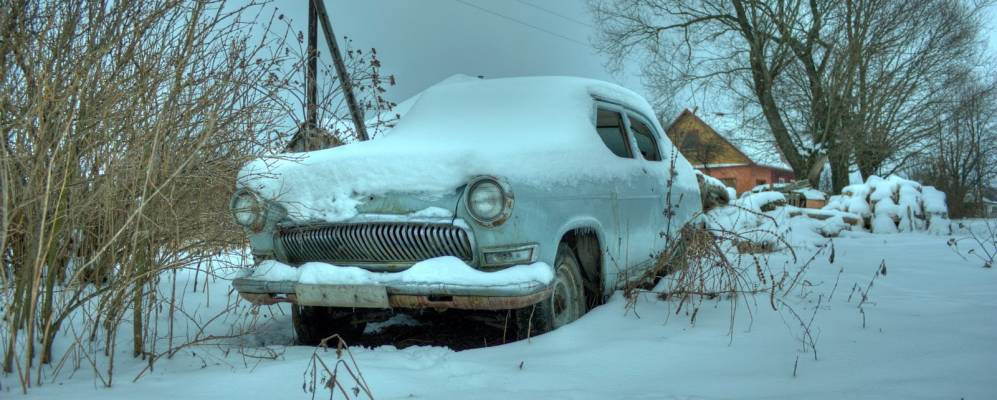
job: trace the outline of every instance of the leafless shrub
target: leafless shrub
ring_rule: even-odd
[[[969,260],[968,256],[974,257],[982,263],[982,267],[987,268],[992,268],[997,257],[997,220],[987,219],[981,224],[985,226],[985,231],[980,231],[973,229],[973,224],[969,224],[962,222],[958,223],[958,228],[962,231],[966,232],[966,236],[959,238],[953,237],[947,241],[947,245],[958,255],[965,260]],[[968,242],[974,246],[967,249],[958,247],[961,242]]]
[[[783,284],[788,274],[781,274],[777,281],[771,270],[766,256],[750,253],[743,254],[735,252],[738,243],[751,243],[750,239],[739,233],[708,228],[702,225],[691,224],[683,228],[674,245],[658,257],[656,267],[641,279],[640,284],[628,288],[625,293],[632,303],[639,293],[649,290],[661,279],[667,280],[664,286],[659,285],[656,293],[661,300],[676,301],[675,315],[685,311],[693,324],[704,301],[724,297],[731,298],[730,328],[732,332],[739,297],[774,291]],[[790,250],[794,261],[796,255]]]
[[[656,267],[634,284],[626,288],[625,293],[631,307],[635,306],[639,294],[652,291],[659,299],[675,303],[674,315],[684,313],[694,325],[704,303],[709,300],[726,299],[730,307],[729,318],[729,332],[732,336],[739,307],[746,306],[750,317],[761,295],[766,295],[770,307],[782,315],[784,309],[799,320],[801,340],[807,352],[811,348],[816,355],[816,338],[812,332],[816,309],[808,321],[799,316],[782,300],[800,287],[800,296],[809,296],[808,286],[812,286],[802,277],[821,255],[828,255],[829,262],[834,263],[835,252],[832,242],[819,247],[805,259],[798,258],[796,251],[780,233],[762,228],[745,229],[739,232],[731,228],[721,228],[719,223],[701,223],[711,220],[712,214],[707,213],[696,222],[685,226],[669,248],[658,257]],[[770,261],[771,253],[777,248],[786,250],[789,260],[780,268],[773,268]],[[738,208],[738,217],[772,218],[748,209]],[[798,329],[789,327],[795,334]]]
[[[237,171],[247,160],[280,150],[298,120],[293,107],[301,59],[288,47],[290,37],[277,12],[265,14],[259,2],[144,0],[120,2],[17,1],[0,9],[0,185],[0,332],[4,373],[16,373],[22,391],[42,383],[46,373],[57,374],[67,363],[94,368],[104,385],[112,385],[117,344],[131,346],[133,356],[153,362],[191,344],[220,343],[243,332],[209,333],[206,325],[227,319],[236,305],[234,298],[215,316],[203,316],[184,309],[179,298],[190,291],[174,287],[176,270],[191,268],[203,279],[216,279],[219,255],[246,246],[240,229],[231,222],[227,206]],[[352,56],[349,65],[359,74],[361,99],[382,91],[376,56]],[[62,331],[70,334],[72,343],[66,355],[53,354],[53,344]],[[335,110],[336,97],[323,98],[323,109]],[[127,340],[118,340],[119,327],[131,325]],[[181,335],[173,329],[181,323],[196,327]],[[193,290],[208,291],[209,285],[194,286]],[[375,97],[370,108],[384,104]]]
[[[319,391],[328,390],[330,399],[335,398],[337,392],[342,394],[345,399],[357,399],[362,398],[373,399],[373,395],[357,364],[355,359],[347,344],[337,333],[322,340],[313,352],[309,360],[308,365],[303,374],[302,390],[306,393],[310,393],[313,400]],[[336,358],[331,367],[320,354],[320,350],[324,355],[329,349],[330,344],[334,344]]]

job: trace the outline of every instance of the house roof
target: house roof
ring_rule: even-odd
[[[695,168],[719,168],[752,165],[768,168],[788,171],[793,171],[790,167],[784,164],[781,159],[779,163],[761,162],[757,160],[762,159],[756,151],[749,151],[735,144],[715,130],[711,125],[702,119],[692,111],[686,108],[669,124],[667,130],[671,131],[673,126],[685,119],[691,120],[695,123],[705,128],[709,134],[719,139],[722,144],[735,152],[749,162],[706,163],[694,164]],[[681,149],[681,143],[675,143],[676,146]]]

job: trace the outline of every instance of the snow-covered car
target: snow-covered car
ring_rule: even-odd
[[[628,282],[645,274],[681,227],[701,210],[699,187],[692,168],[666,137],[646,100],[624,88],[604,82],[569,77],[536,77],[468,81],[432,86],[411,102],[393,129],[372,140],[313,152],[280,155],[251,162],[241,171],[231,205],[236,221],[246,228],[257,265],[232,283],[244,298],[258,304],[293,302],[292,317],[300,343],[313,343],[333,333],[357,333],[368,321],[384,317],[386,310],[436,309],[509,310],[519,336],[536,335],[574,321]]]

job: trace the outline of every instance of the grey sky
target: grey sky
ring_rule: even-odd
[[[640,91],[640,81],[636,74],[630,73],[620,79],[609,74],[604,67],[606,59],[589,44],[595,31],[585,0],[508,0],[500,1],[478,0],[367,0],[363,1],[325,0],[337,37],[349,36],[359,48],[375,47],[383,65],[382,72],[396,75],[398,84],[387,93],[390,99],[400,101],[453,74],[482,75],[489,78],[534,75],[572,75],[607,80]],[[306,30],[307,0],[282,0],[275,3],[279,10],[294,21],[295,29]]]
[[[532,75],[572,75],[612,81],[644,94],[640,83],[639,70],[632,66],[620,76],[612,76],[605,68],[606,56],[597,53],[590,44],[596,31],[586,0],[324,0],[337,36],[350,36],[358,48],[376,47],[383,64],[383,72],[396,75],[398,85],[389,89],[388,98],[400,101],[453,74],[482,75],[489,78]],[[295,29],[306,31],[307,0],[277,0],[274,4],[281,12],[293,20]],[[997,18],[989,18],[984,33],[992,53],[997,47]],[[709,108],[711,104],[694,104],[695,98],[676,99],[680,106]],[[997,10],[990,9],[991,16],[997,15]]]

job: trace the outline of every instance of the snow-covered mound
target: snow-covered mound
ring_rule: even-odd
[[[288,154],[260,159],[249,164],[240,172],[238,185],[257,191],[266,198],[287,200],[292,215],[332,220],[353,217],[356,208],[367,196],[394,192],[448,194],[476,175],[494,175],[506,178],[513,184],[546,187],[556,184],[585,184],[597,179],[625,179],[649,173],[665,176],[667,168],[647,170],[644,160],[622,159],[614,155],[601,140],[594,127],[592,99],[597,98],[634,107],[646,115],[655,115],[648,103],[640,96],[622,87],[601,81],[563,77],[533,77],[455,82],[431,87],[422,93],[393,129],[373,140],[307,153]],[[692,166],[683,158],[677,157],[678,184],[695,184]],[[662,158],[668,160],[675,150],[671,143],[665,142]],[[656,119],[651,119],[657,129],[661,129]]]
[[[720,207],[707,212],[703,219],[709,228],[735,233],[745,240],[774,250],[786,245],[806,247],[825,242],[827,237],[836,237],[847,231],[863,231],[867,229],[874,233],[890,233],[922,231],[938,234],[951,234],[944,194],[933,187],[894,176],[885,179],[873,175],[866,183],[847,186],[841,195],[831,196],[827,205],[821,210],[801,208],[787,205],[784,193],[768,191],[747,192],[727,207]]]
[[[825,243],[828,237],[836,237],[847,231],[855,229],[861,218],[854,214],[839,211],[807,209],[786,205],[785,194],[777,192],[760,192],[747,195],[732,202],[730,206],[714,208],[704,215],[703,220],[711,230],[731,232],[741,240],[772,250],[778,250],[788,245],[795,247],[812,247]]]
[[[886,178],[871,175],[865,183],[851,185],[844,188],[841,195],[831,197],[824,209],[849,212],[861,216],[874,233],[891,233],[927,230],[933,233],[946,234],[951,232],[945,199],[945,194],[931,186],[926,186],[914,181],[892,175]]]

